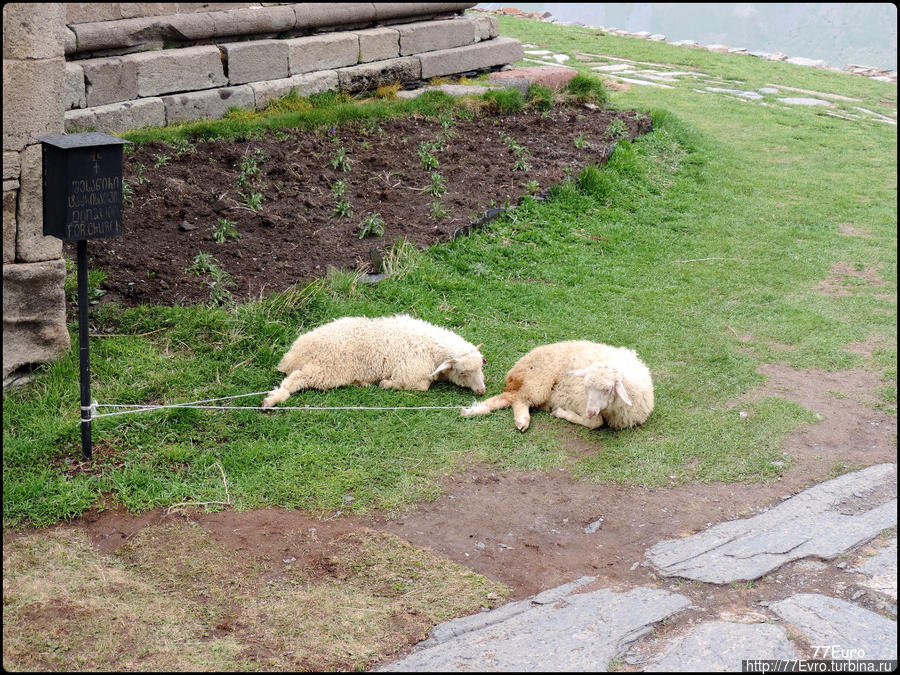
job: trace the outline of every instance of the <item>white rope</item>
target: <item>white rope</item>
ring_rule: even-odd
[[[461,410],[467,406],[308,406],[287,406],[273,407],[251,406],[221,406],[197,405],[217,401],[234,399],[244,397],[261,395],[269,392],[257,392],[253,393],[164,405],[146,404],[101,404],[94,401],[88,409],[91,419],[172,408],[204,409],[211,410],[264,410],[268,411],[309,410],[325,411],[346,410],[372,411],[379,410]],[[97,407],[118,408],[126,408],[126,410],[99,414],[95,413]]]

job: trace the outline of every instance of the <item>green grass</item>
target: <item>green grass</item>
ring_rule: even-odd
[[[436,496],[439,476],[477,461],[494,463],[500,470],[568,467],[579,479],[651,486],[696,481],[773,480],[791,464],[781,465],[784,435],[813,419],[812,413],[779,397],[742,404],[746,419],[727,406],[764,381],[754,370],[762,363],[781,360],[796,368],[843,369],[867,364],[883,376],[881,408],[896,414],[896,303],[896,234],[896,127],[835,119],[812,109],[791,109],[712,97],[681,86],[669,90],[641,87],[610,93],[611,106],[652,114],[654,130],[632,144],[621,140],[609,163],[555,188],[548,202],[530,201],[471,236],[417,252],[401,246],[384,261],[389,278],[373,286],[339,275],[250,304],[224,307],[93,307],[92,322],[98,332],[120,336],[91,341],[92,396],[102,403],[174,402],[266,391],[281,379],[274,366],[297,334],[343,315],[410,313],[484,344],[487,395],[498,393],[513,362],[537,344],[569,339],[589,339],[634,347],[655,374],[656,409],[644,427],[617,432],[587,430],[537,412],[527,433],[516,432],[508,411],[466,420],[453,411],[282,412],[173,410],[105,418],[94,421],[95,464],[89,473],[65,470],[80,459],[77,331],[71,326],[73,349],[53,365],[43,366],[30,389],[7,393],[4,402],[4,523],[42,525],[78,515],[106,494],[136,511],[183,501],[221,501],[226,497],[216,461],[226,473],[233,507],[286,506],[319,512],[378,509],[396,512],[411,503]],[[896,86],[859,77],[625,38],[597,37],[590,31],[500,17],[501,33],[573,55],[582,51],[693,67],[740,82],[744,88],[777,83],[859,97],[859,105],[880,112],[895,110]],[[454,109],[444,96],[406,102],[370,101],[361,105],[333,96],[294,102],[276,116],[208,122],[130,133],[130,140],[231,137],[287,126],[324,127],[426,110],[434,116]],[[295,394],[286,405],[461,406],[471,403],[472,393],[441,383],[425,393],[350,387]],[[884,284],[851,286],[849,295],[824,295],[815,288],[837,262],[873,271]],[[881,340],[870,362],[844,348],[845,344],[870,339]],[[567,456],[567,437],[595,446],[597,452]],[[867,236],[842,235],[846,223]],[[236,401],[256,406],[261,398]]]

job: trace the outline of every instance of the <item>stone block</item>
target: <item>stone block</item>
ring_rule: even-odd
[[[359,42],[355,33],[329,33],[321,35],[284,40],[289,49],[289,73],[293,75],[320,70],[327,70],[357,64],[359,55]]]
[[[121,18],[135,18],[157,16],[175,14],[182,10],[178,3],[121,3],[120,8]]]
[[[421,75],[422,79],[442,76],[489,68],[494,66],[512,63],[523,58],[524,52],[522,45],[519,41],[512,38],[500,37],[494,39],[463,47],[459,47],[420,54],[417,58],[421,61],[422,70]]]
[[[64,108],[67,110],[74,108],[82,108],[86,106],[86,99],[84,75],[81,65],[74,63],[65,63],[65,70]]]
[[[534,66],[532,67],[514,68],[509,70],[490,74],[488,80],[503,83],[509,79],[526,79],[537,84],[556,90],[564,89],[577,74],[577,69],[561,66]]]
[[[277,40],[268,39],[245,42],[231,43],[218,45],[225,54],[228,66],[228,80],[231,85],[259,81],[286,78],[289,74],[288,62],[289,48],[285,40]]]
[[[310,30],[341,27],[342,28],[368,26],[373,24],[375,20],[375,9],[371,3],[296,3],[294,7],[296,19],[296,27]]]
[[[21,169],[21,164],[20,153],[16,152],[3,152],[3,181],[12,180],[19,180]]]
[[[468,18],[475,24],[476,41],[482,41],[494,38],[499,35],[499,30],[498,21],[495,16],[485,15],[476,15]]]
[[[230,87],[171,95],[161,97],[165,106],[166,124],[203,119],[217,119],[223,117],[230,108],[235,107],[255,109],[255,99],[253,90],[248,84],[235,87]]]
[[[164,27],[160,29],[169,40],[184,41],[204,40],[216,35],[215,28],[215,21],[212,14],[191,13],[173,15],[160,18],[160,22],[165,21]]]
[[[138,98],[138,64],[135,57],[127,56],[123,57],[107,57],[91,59],[86,59],[78,61],[83,71],[86,103],[86,107],[98,106],[116,102],[132,100]]]
[[[63,131],[62,118],[64,101],[60,93],[63,89],[65,74],[64,57],[51,59],[35,60],[3,60],[3,151],[19,151],[34,141],[35,136],[58,133]]]
[[[17,199],[18,189],[7,189],[6,183],[8,182],[17,186],[19,181],[4,181],[3,202],[3,238],[2,243],[3,263],[14,262],[15,258],[16,240],[16,217]]]
[[[402,57],[394,59],[374,62],[337,70],[339,81],[340,89],[351,93],[374,89],[379,86],[399,83],[403,84],[421,79],[421,69],[419,59],[415,57]]]
[[[65,10],[66,14],[65,23],[70,25],[74,24],[117,20],[122,18],[121,7],[121,3],[65,3]]]
[[[62,241],[55,237],[43,235],[43,225],[42,158],[42,149],[40,144],[28,145],[21,154],[22,166],[16,216],[17,225],[16,232],[16,262],[34,262],[50,260],[62,257]]]
[[[359,41],[359,63],[365,63],[399,57],[399,32],[393,29],[385,28],[375,28],[364,30],[355,31]]]
[[[430,21],[401,25],[394,27],[400,33],[400,55],[404,56],[474,44],[476,32],[474,22],[467,19],[447,19],[449,20]]]
[[[130,47],[136,47],[142,49],[160,49],[164,46],[161,35],[152,28],[154,20],[141,18],[139,19],[125,19],[114,21],[97,21],[86,23],[70,24],[69,28],[75,33],[77,42],[76,51],[81,53]]]
[[[211,45],[127,55],[120,57],[123,61],[132,61],[136,64],[138,95],[142,97],[156,96],[162,94],[222,87],[228,83],[224,70],[221,54],[217,47]]]
[[[215,12],[208,15],[213,19],[214,29],[214,35],[218,37],[271,33],[275,34],[292,29],[296,26],[296,15],[293,6],[273,6],[271,7],[258,7],[240,8],[227,11]]]
[[[153,126],[165,126],[165,106],[161,98],[157,97],[141,99],[70,111],[65,114],[65,131],[69,133],[91,131],[100,131],[108,133],[116,133],[131,129]]]
[[[75,53],[77,49],[77,39],[75,34],[69,27],[64,27],[63,31],[64,53],[67,55]]]
[[[291,91],[295,91],[300,97],[307,97],[317,93],[338,89],[339,81],[336,71],[328,70],[292,76],[288,78],[250,83],[255,96],[255,104],[257,109],[263,109],[269,101],[282,97]]]
[[[3,26],[3,59],[46,59],[64,56],[65,7],[63,3],[5,3],[2,10]]]
[[[375,19],[379,24],[385,22],[397,22],[421,20],[421,18],[460,13],[475,6],[477,3],[426,2],[428,3],[373,3],[375,14]]]
[[[66,273],[64,261],[60,258],[50,261],[20,264],[3,264],[3,380],[15,370],[29,364],[49,362],[56,359],[70,348],[70,338],[66,327],[64,283]]]

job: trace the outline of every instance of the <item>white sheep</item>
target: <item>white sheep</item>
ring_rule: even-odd
[[[348,317],[338,319],[299,336],[279,363],[278,370],[288,375],[263,401],[262,407],[271,407],[286,400],[294,392],[302,388],[327,389],[347,385],[365,386],[376,383],[383,388],[427,390],[434,381],[447,380],[461,386],[471,388],[478,396],[485,391],[482,369],[484,361],[479,349],[451,331],[404,314],[380,318]]]
[[[611,428],[618,429],[636,426],[646,421],[654,406],[653,384],[649,370],[632,349],[585,341],[568,341],[536,347],[521,358],[508,372],[504,392],[461,411],[462,416],[481,415],[512,405],[516,427],[524,432],[530,424],[529,408],[552,411],[554,416],[594,429],[606,423]]]

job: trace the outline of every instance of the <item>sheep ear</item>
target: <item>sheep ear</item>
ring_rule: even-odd
[[[586,376],[586,370],[587,369],[583,368],[581,369],[568,371],[568,374],[573,375],[578,377],[582,377],[582,378]]]
[[[432,378],[444,371],[450,369],[455,362],[456,364],[456,358],[452,358],[446,360],[442,363],[431,373],[429,377]]]
[[[615,388],[615,392],[622,400],[626,405],[631,406],[633,405],[631,400],[624,386],[623,382],[620,380],[616,381]]]

